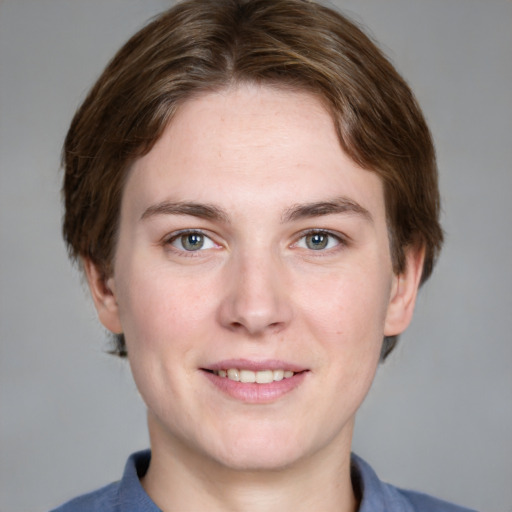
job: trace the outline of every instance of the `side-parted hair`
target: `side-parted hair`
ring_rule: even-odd
[[[65,174],[63,188],[65,208],[63,232],[71,259],[79,261],[90,259],[106,279],[112,273],[123,189],[131,164],[151,150],[181,104],[199,94],[245,83],[253,83],[311,92],[317,96],[331,114],[342,148],[357,165],[377,174],[383,183],[393,269],[397,274],[404,270],[406,248],[419,246],[426,251],[421,283],[429,277],[441,247],[443,236],[439,221],[440,205],[434,147],[428,127],[411,90],[384,55],[359,27],[334,10],[309,0],[184,0],[159,16],[132,37],[119,51],[108,65],[76,113],[66,137],[62,159]],[[395,347],[397,336],[384,338],[382,359]],[[124,336],[116,337],[116,354],[126,355]]]

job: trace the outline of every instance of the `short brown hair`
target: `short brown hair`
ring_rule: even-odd
[[[358,165],[379,175],[383,182],[393,267],[396,274],[404,270],[405,248],[412,245],[424,247],[425,255],[422,283],[430,276],[442,242],[442,230],[439,223],[439,198],[435,153],[430,133],[420,109],[409,87],[378,48],[355,24],[331,9],[309,0],[185,0],[159,16],[129,40],[108,65],[75,115],[66,138],[63,152],[65,213],[63,231],[70,255],[73,259],[89,258],[106,277],[112,272],[123,187],[131,162],[151,150],[180,105],[198,93],[223,88],[236,83],[252,82],[310,91],[319,97],[332,115],[342,148]],[[393,349],[397,337],[384,339],[383,358]],[[116,352],[125,354],[124,338],[119,337]]]

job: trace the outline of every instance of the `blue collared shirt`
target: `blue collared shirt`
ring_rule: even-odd
[[[149,465],[151,455],[149,450],[132,454],[126,464],[123,476],[121,480],[93,492],[76,498],[56,509],[52,512],[162,512],[155,504],[144,490],[139,480],[145,473]],[[354,486],[361,498],[359,512],[475,512],[420,493],[402,490],[380,481],[371,467],[359,457],[352,455],[352,480]]]

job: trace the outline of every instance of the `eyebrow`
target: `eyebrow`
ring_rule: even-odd
[[[342,213],[355,214],[361,216],[370,222],[374,221],[369,211],[356,202],[345,197],[339,197],[328,201],[321,201],[294,205],[284,211],[281,221],[283,223],[290,222],[302,219]],[[142,213],[141,220],[160,215],[183,215],[192,216],[209,220],[220,221],[229,224],[229,215],[219,207],[209,204],[190,202],[178,202],[164,201],[150,206]]]
[[[361,216],[369,222],[374,222],[371,213],[365,208],[356,202],[346,197],[338,197],[331,200],[294,205],[285,211],[282,218],[282,222],[289,222],[302,219],[328,215],[345,213],[354,214]]]
[[[178,202],[164,201],[148,207],[142,214],[141,219],[142,220],[158,215],[183,215],[192,216],[205,219],[229,223],[229,217],[223,210],[213,205],[193,202]]]

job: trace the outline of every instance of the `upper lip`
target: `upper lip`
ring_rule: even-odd
[[[229,359],[227,360],[223,360],[207,366],[205,369],[215,371],[231,369],[231,368],[238,369],[242,369],[254,371],[275,370],[288,370],[297,373],[307,370],[305,367],[292,363],[274,359],[262,360],[236,359]]]

